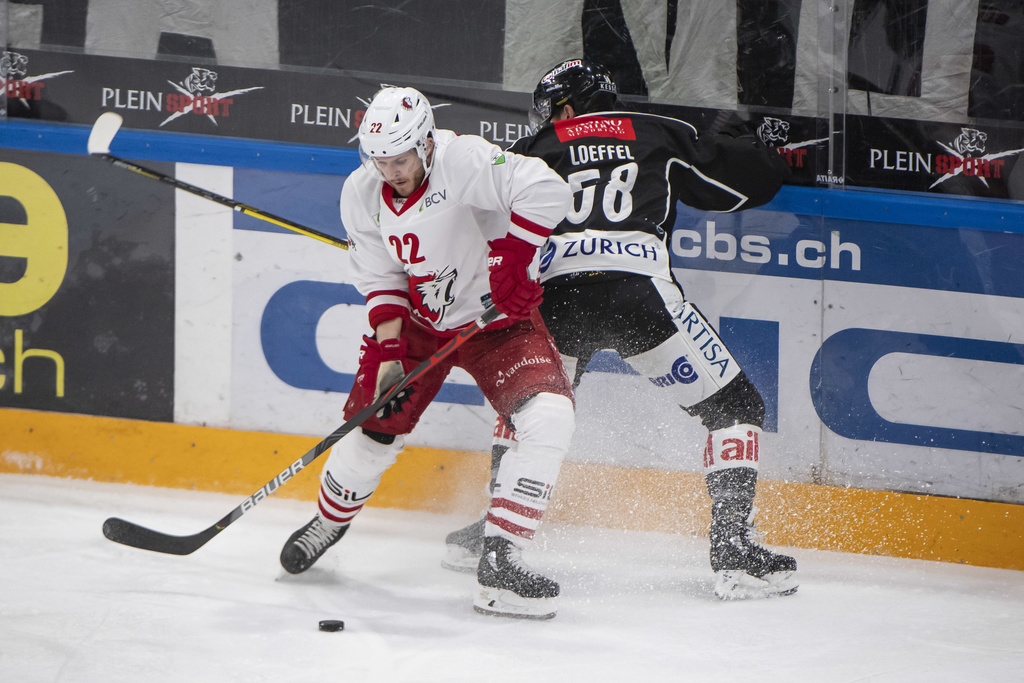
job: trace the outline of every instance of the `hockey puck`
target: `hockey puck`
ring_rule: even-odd
[[[336,632],[344,630],[344,622],[340,620],[321,620],[319,623],[319,630],[325,632]]]

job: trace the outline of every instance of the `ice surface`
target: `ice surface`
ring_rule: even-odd
[[[276,560],[285,538],[314,514],[313,503],[269,499],[191,556],[175,557],[119,546],[101,536],[102,520],[114,515],[170,533],[191,534],[207,527],[241,501],[234,496],[0,474],[0,682],[338,681],[359,682],[535,682],[768,681],[805,682],[1011,681],[1024,679],[1024,572],[796,549],[802,584],[796,596],[763,601],[721,603],[712,596],[705,538],[548,525],[526,558],[562,583],[559,614],[548,623],[479,616],[471,608],[474,577],[441,569],[444,536],[469,518],[370,508],[363,511],[346,538],[305,575],[286,575]],[[343,633],[320,633],[319,619],[344,619]]]

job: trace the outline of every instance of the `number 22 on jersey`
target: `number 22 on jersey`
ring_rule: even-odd
[[[422,262],[426,259],[419,254],[419,241],[417,236],[411,233],[407,233],[400,238],[396,235],[389,236],[388,241],[395,249],[398,260],[405,264],[413,264]],[[406,254],[406,246],[408,249]]]

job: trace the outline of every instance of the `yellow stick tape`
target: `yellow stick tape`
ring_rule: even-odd
[[[318,438],[0,408],[0,472],[52,476],[249,495],[317,443]],[[768,481],[758,484],[758,524],[767,544],[960,563],[1024,570],[1024,506],[971,500]],[[550,522],[705,536],[710,519],[710,502],[700,474],[566,462],[546,518]],[[486,505],[485,486],[489,476],[488,454],[409,447],[386,474],[370,505],[474,516]],[[276,492],[280,497],[315,500],[325,454]]]

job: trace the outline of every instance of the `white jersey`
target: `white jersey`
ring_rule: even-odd
[[[366,296],[371,327],[392,318],[411,314],[413,321],[446,335],[475,321],[484,312],[484,302],[489,300],[488,241],[510,235],[540,247],[568,211],[572,197],[568,184],[539,159],[506,152],[475,135],[458,136],[449,130],[436,130],[432,169],[424,184],[404,201],[393,198],[391,190],[376,173],[362,166],[347,178],[341,194],[341,217],[349,237],[353,284]]]

